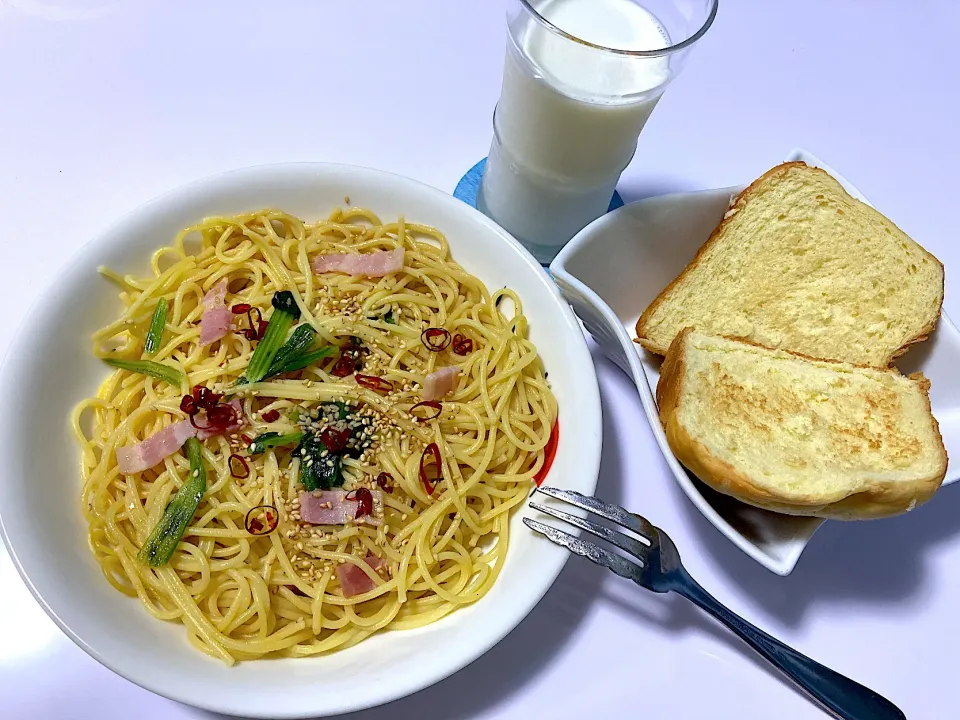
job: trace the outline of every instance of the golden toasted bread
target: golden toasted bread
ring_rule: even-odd
[[[818,360],[733,339],[703,334],[686,328],[677,335],[665,357],[657,390],[660,417],[671,449],[684,465],[709,486],[749,504],[784,513],[843,519],[875,518],[904,512],[932,497],[944,478],[948,461],[936,421],[931,412],[926,379],[921,376],[904,377],[895,370],[877,369],[847,363]]]
[[[926,338],[935,328],[943,298],[944,280],[942,264],[877,211],[850,196],[835,179],[822,170],[793,161],[772,169],[739,194],[720,224],[684,271],[651,304],[636,323],[637,341],[652,352],[663,355],[682,328],[691,326],[708,333],[743,338],[760,344],[813,356],[885,368],[907,347]]]

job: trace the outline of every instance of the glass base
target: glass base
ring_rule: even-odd
[[[483,175],[488,158],[484,158],[470,168],[467,172],[459,181],[453,193],[455,197],[477,209],[478,196]],[[562,245],[541,245],[528,241],[520,241],[542,265],[547,266],[561,249]],[[607,212],[613,211],[625,204],[617,191],[613,193]]]

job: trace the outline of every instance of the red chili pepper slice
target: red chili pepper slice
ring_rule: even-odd
[[[237,413],[233,406],[226,404],[221,404],[212,408],[207,411],[207,416],[208,420],[214,423],[227,425],[231,425],[237,423]]]
[[[197,405],[192,395],[184,395],[181,401],[180,406],[181,411],[191,416],[196,415],[200,409]]]
[[[374,376],[357,374],[356,376],[356,380],[358,384],[380,393],[386,393],[394,389],[393,383],[382,378]]]
[[[231,454],[228,459],[228,463],[232,477],[241,479],[246,478],[250,475],[249,467],[246,460],[241,456],[237,454]]]
[[[458,355],[463,356],[467,355],[473,351],[473,340],[470,338],[458,333],[453,336],[452,346],[453,352]]]
[[[279,520],[279,514],[277,508],[272,505],[260,505],[250,509],[245,517],[244,527],[250,535],[266,535],[272,532],[277,528]]]
[[[239,332],[249,341],[261,339],[266,326],[265,320],[263,321],[261,312],[259,308],[247,304],[235,305],[232,312],[239,314],[237,311],[241,307],[246,314],[248,321],[248,327]]]
[[[221,433],[237,422],[237,414],[234,408],[229,405],[218,405],[206,411],[206,425],[201,425],[197,424],[196,419],[198,415],[191,415],[190,420],[192,425],[199,430],[210,431],[216,433]]]
[[[222,398],[222,395],[215,393],[208,388],[200,386],[198,391],[195,387],[195,394],[194,398],[198,406],[203,409],[210,410],[217,406]]]
[[[435,443],[430,443],[424,450],[420,460],[419,471],[419,475],[422,482],[428,495],[432,495],[437,485],[442,478],[442,467],[439,446]],[[428,454],[433,455],[433,461],[436,475],[432,478],[428,476],[428,462],[427,458]]]
[[[361,487],[347,493],[344,497],[344,500],[355,501],[359,504],[355,516],[355,520],[367,515],[372,515],[373,509],[373,497],[371,491],[365,487]]]
[[[321,440],[330,453],[338,453],[345,449],[346,445],[351,433],[349,429],[337,430],[333,428],[326,428],[320,435]]]
[[[353,374],[355,371],[355,359],[351,357],[346,353],[342,353],[330,372],[335,377],[346,377]]]
[[[252,306],[247,303],[240,303],[232,306],[231,311],[232,313],[237,315],[246,314],[250,310]]]
[[[428,350],[435,352],[439,352],[446,349],[451,344],[451,336],[450,332],[442,328],[426,328],[421,335],[421,340]]]
[[[266,422],[270,423],[274,422],[278,420],[280,416],[280,412],[275,409],[265,412],[261,413],[261,419]]]
[[[422,401],[416,404],[410,409],[410,413],[417,422],[424,422],[434,419],[440,416],[442,412],[442,403],[433,399],[428,401]],[[424,408],[434,411],[425,415],[421,415],[416,412],[419,408]]]
[[[386,472],[380,472],[376,479],[376,484],[385,492],[392,493],[393,489],[393,478],[391,474]]]

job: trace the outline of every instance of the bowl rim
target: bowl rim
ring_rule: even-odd
[[[28,360],[14,358],[15,349],[36,335],[30,321],[45,311],[62,304],[63,298],[54,290],[57,280],[87,267],[95,248],[112,247],[121,241],[122,230],[150,220],[163,210],[174,211],[199,193],[208,193],[237,184],[280,180],[302,173],[304,177],[335,176],[385,185],[393,192],[407,192],[464,214],[464,223],[474,225],[494,243],[499,242],[514,250],[516,259],[526,265],[531,284],[540,283],[552,296],[557,314],[553,318],[565,320],[566,361],[578,371],[577,399],[583,425],[594,431],[599,441],[602,435],[599,387],[591,355],[577,318],[541,264],[512,236],[474,208],[430,185],[398,174],[363,166],[335,163],[300,161],[252,165],[212,174],[176,186],[128,210],[78,246],[34,298],[20,320],[0,364],[0,392],[13,386]],[[223,702],[226,688],[204,695],[193,694],[180,687],[168,687],[150,679],[149,674],[97,649],[96,643],[71,628],[58,611],[65,601],[65,594],[54,600],[42,595],[31,576],[39,569],[26,566],[21,556],[19,540],[10,536],[4,503],[0,502],[0,536],[20,577],[43,610],[74,643],[103,666],[139,686],[164,697],[202,709],[244,717],[255,711],[258,717],[296,718],[357,711],[402,698],[445,679],[489,651],[529,614],[553,584],[570,555],[564,551],[548,553],[542,563],[547,569],[540,583],[511,607],[516,608],[502,624],[477,636],[477,641],[436,672],[396,685],[387,691],[354,698],[342,696],[337,706],[274,703],[271,707],[254,708]],[[601,442],[578,444],[591,493],[599,475]],[[0,449],[16,452],[1,431]],[[14,477],[0,481],[0,497],[4,486],[19,479]],[[296,660],[321,661],[327,654]],[[184,641],[183,648],[190,653],[198,652]],[[151,622],[159,622],[144,611],[143,616]],[[484,598],[460,612],[483,604]],[[525,503],[513,511],[522,513]]]

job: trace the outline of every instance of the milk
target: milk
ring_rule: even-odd
[[[633,156],[639,134],[670,77],[668,59],[617,55],[557,35],[522,9],[509,18],[509,36],[501,94],[495,116],[495,135],[477,206],[531,248],[541,261],[552,259],[559,247],[587,224],[605,212],[619,176]],[[670,46],[666,31],[648,11],[628,0],[542,0],[533,4],[543,17],[568,34],[602,47],[632,50],[655,50]]]

